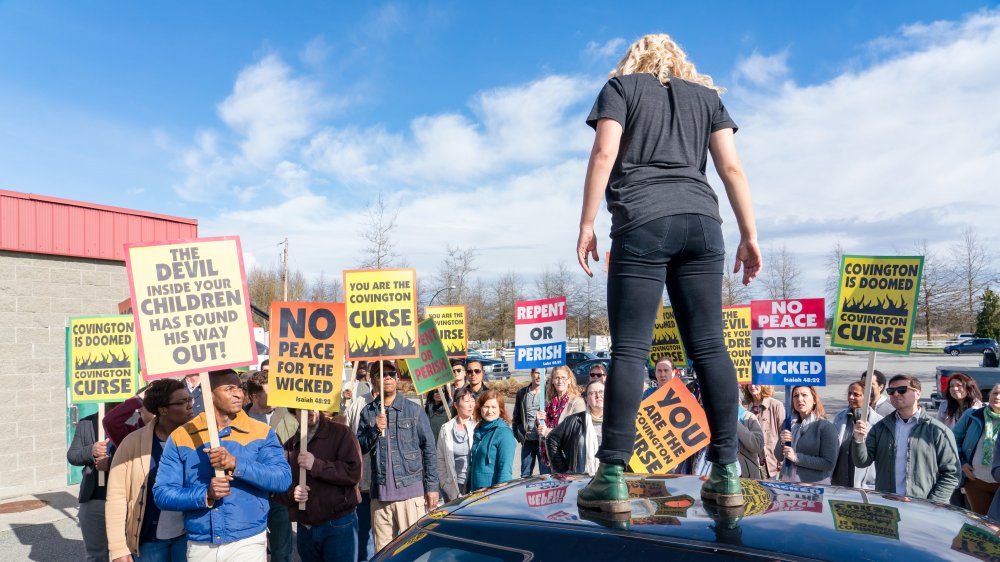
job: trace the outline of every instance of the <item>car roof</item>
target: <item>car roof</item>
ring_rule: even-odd
[[[742,479],[747,504],[735,530],[712,517],[714,510],[700,502],[701,477],[682,475],[649,476],[626,474],[632,512],[628,525],[610,525],[577,509],[576,495],[590,481],[586,475],[548,475],[514,481],[465,496],[434,511],[421,521],[425,525],[431,522],[443,533],[448,533],[446,522],[487,522],[496,528],[496,536],[503,536],[503,526],[545,526],[556,536],[565,533],[612,533],[623,539],[718,547],[759,554],[777,554],[784,558],[832,560],[877,560],[974,559],[1000,549],[999,527],[987,519],[949,505],[869,491],[828,486]],[[560,540],[572,540],[564,535]]]

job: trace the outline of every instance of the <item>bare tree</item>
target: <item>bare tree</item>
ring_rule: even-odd
[[[513,271],[508,271],[494,280],[488,287],[488,303],[492,310],[490,317],[490,324],[487,328],[487,332],[491,338],[505,342],[513,339],[515,302],[525,299],[525,292],[522,279]]]
[[[247,275],[247,284],[251,303],[264,311],[269,311],[272,301],[281,301],[283,295],[282,268],[279,264],[272,266],[255,266],[250,269]],[[303,301],[309,293],[308,284],[303,274],[296,270],[290,270],[288,281],[288,301]],[[262,317],[254,316],[260,326],[267,327],[267,320]]]
[[[492,310],[489,304],[487,296],[487,287],[481,279],[471,279],[467,281],[463,295],[466,308],[466,321],[469,340],[474,340],[478,341],[489,338],[490,315]]]
[[[465,304],[466,287],[470,280],[471,274],[477,270],[475,262],[477,252],[473,247],[465,248],[448,245],[446,249],[446,254],[435,277],[436,290],[453,287],[444,293],[444,297],[436,302],[447,304]]]
[[[838,239],[833,249],[824,257],[824,266],[827,271],[825,286],[825,294],[827,306],[827,313],[830,315],[834,314],[838,305],[837,300],[839,289],[842,260],[844,253],[843,246]]]
[[[915,255],[922,255],[924,260],[917,306],[918,318],[922,323],[927,341],[932,339],[933,327],[941,323],[950,315],[949,310],[953,305],[957,289],[954,275],[936,253],[931,250],[926,239],[914,243],[912,250]]]
[[[575,296],[575,315],[578,320],[578,337],[588,337],[595,334],[608,334],[607,321],[607,311],[606,282],[603,276],[597,275],[593,277],[584,276],[582,281],[577,282],[573,292]]]
[[[753,286],[748,286],[743,284],[743,274],[742,270],[738,273],[734,273],[731,267],[728,266],[731,256],[727,255],[725,259],[724,273],[722,283],[722,300],[723,306],[732,306],[744,304],[748,304],[753,297]]]
[[[365,243],[364,255],[359,263],[359,267],[365,269],[377,269],[389,267],[394,259],[398,257],[395,251],[395,245],[392,239],[392,234],[397,226],[398,207],[391,207],[385,200],[380,190],[374,203],[370,203],[366,208],[366,226],[360,234]]]
[[[799,281],[801,271],[796,256],[788,250],[787,245],[782,245],[780,249],[776,250],[772,248],[765,252],[767,265],[762,276],[763,285],[770,299],[788,299],[797,297],[800,290]]]
[[[312,302],[342,302],[343,296],[343,286],[341,277],[333,277],[327,278],[322,270],[319,275],[311,286],[309,292],[309,297]]]
[[[987,250],[973,227],[968,226],[963,231],[961,240],[954,245],[953,252],[957,261],[954,272],[963,304],[963,325],[965,329],[972,329],[976,320],[976,303],[992,279],[993,273],[990,268],[989,255]]]

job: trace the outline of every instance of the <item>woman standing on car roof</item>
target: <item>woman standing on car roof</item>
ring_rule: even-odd
[[[721,293],[725,252],[718,198],[705,176],[707,156],[710,152],[734,213],[740,234],[734,271],[744,270],[743,283],[748,285],[760,272],[761,260],[748,183],[733,140],[737,127],[719,98],[720,90],[707,75],[699,74],[682,49],[667,34],[647,35],[631,45],[600,93],[587,120],[596,135],[586,175],[577,251],[580,265],[591,276],[588,256],[599,259],[594,224],[603,196],[612,215],[611,250],[608,279],[608,308],[613,350],[606,394],[606,417],[598,473],[578,496],[579,506],[609,512],[630,511],[623,473],[634,447],[636,419],[654,327],[665,282],[680,333],[697,372],[712,437],[706,458],[714,464],[701,493],[703,499],[725,507],[741,506],[744,502],[737,468],[737,379],[723,339]]]

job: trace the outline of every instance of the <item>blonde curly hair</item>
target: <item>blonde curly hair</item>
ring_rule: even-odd
[[[721,94],[725,89],[715,85],[711,77],[697,72],[695,65],[687,60],[687,56],[683,49],[666,34],[650,34],[644,36],[632,44],[616,67],[609,73],[608,78],[639,73],[648,73],[656,76],[662,84],[668,84],[671,75],[710,88]]]

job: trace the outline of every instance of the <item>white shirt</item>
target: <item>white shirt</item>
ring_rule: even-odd
[[[908,450],[908,439],[924,410],[919,408],[915,414],[905,421],[896,412],[895,435],[896,449],[895,468],[894,473],[896,485],[896,494],[902,496],[906,496],[906,482]]]

